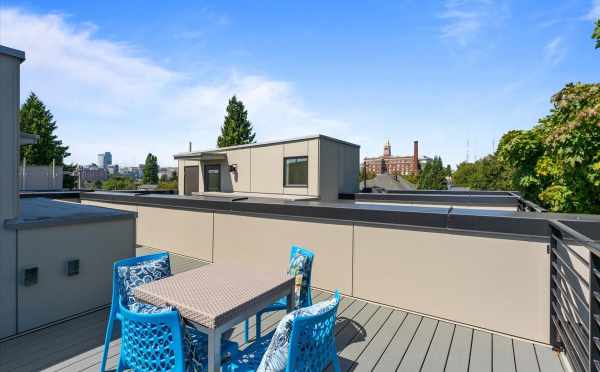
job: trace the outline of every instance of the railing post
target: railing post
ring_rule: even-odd
[[[590,292],[589,296],[590,300],[589,323],[589,328],[590,332],[589,337],[589,353],[590,351],[589,371],[600,371],[600,305],[599,301],[600,297],[600,258],[590,250],[590,265],[589,274]]]
[[[550,236],[550,242],[548,246],[549,260],[549,271],[550,275],[549,279],[550,283],[549,310],[550,310],[549,325],[549,341],[553,348],[553,349],[558,350],[562,349],[563,345],[558,334],[554,319],[558,319],[558,314],[556,314],[552,303],[556,300],[558,303],[558,299],[554,299],[554,294],[558,289],[553,278],[558,276],[553,264],[556,259],[555,254],[557,247],[557,241],[555,237],[561,237],[561,232],[552,226],[550,226],[551,233]]]

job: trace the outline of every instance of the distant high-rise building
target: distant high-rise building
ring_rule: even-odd
[[[104,152],[106,153],[98,154],[97,158],[98,160],[98,167],[102,168],[106,168],[111,165],[112,165],[112,154],[109,152]]]

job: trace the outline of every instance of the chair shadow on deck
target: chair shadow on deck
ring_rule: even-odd
[[[366,331],[362,325],[351,319],[343,317],[338,317],[336,321],[335,330],[336,334],[337,348],[338,353],[342,352],[345,348],[351,344],[358,342],[364,341],[367,335]],[[340,342],[342,343],[340,346]]]

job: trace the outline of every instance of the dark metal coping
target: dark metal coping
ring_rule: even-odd
[[[43,197],[41,198],[60,199],[79,199],[80,195],[80,191],[21,191],[20,194],[20,198],[36,198]]]
[[[326,219],[347,222],[383,224],[452,230],[458,230],[514,236],[522,238],[548,239],[550,231],[548,220],[558,218],[575,229],[583,228],[587,231],[600,230],[600,217],[589,215],[554,214],[489,210],[480,210],[453,208],[408,206],[356,204],[349,202],[330,203],[315,201],[293,201],[265,198],[251,198],[240,200],[234,198],[167,195],[142,195],[92,192],[81,194],[81,199],[85,200],[190,210],[217,211],[246,214],[263,214],[292,217]]]
[[[99,207],[82,205],[78,203],[69,203],[52,200],[41,198],[32,198],[23,202],[26,208],[21,207],[21,216],[11,219],[4,220],[4,228],[12,230],[18,230],[33,229],[45,227],[71,225],[127,219],[134,219],[138,216],[136,212],[103,208]]]
[[[437,191],[435,192],[419,192],[377,193],[368,193],[340,194],[340,199],[348,200],[363,201],[399,203],[403,202],[410,203],[444,204],[444,205],[455,204],[478,206],[496,206],[517,207],[519,203],[520,197],[506,192],[473,192],[469,194],[459,193]]]

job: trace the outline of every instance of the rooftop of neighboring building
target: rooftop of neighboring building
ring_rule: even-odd
[[[207,153],[220,153],[225,151],[232,150],[265,146],[269,146],[295,142],[305,141],[315,139],[324,139],[356,147],[360,147],[360,145],[325,135],[321,134],[317,134],[300,137],[290,138],[286,139],[260,142],[249,144],[240,145],[196,151],[178,153],[174,155],[175,159],[198,156]]]

